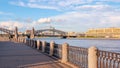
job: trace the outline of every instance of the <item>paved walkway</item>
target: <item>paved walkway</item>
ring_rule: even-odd
[[[51,58],[45,55],[40,52],[36,51],[38,50],[32,49],[32,48],[25,45],[21,43],[5,42],[0,42],[0,68],[73,68],[71,67],[66,65],[59,62],[58,61]]]

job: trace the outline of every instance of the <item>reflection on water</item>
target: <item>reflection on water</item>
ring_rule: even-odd
[[[62,44],[66,42],[67,43],[72,46],[84,47],[87,48],[93,46],[95,46],[102,50],[112,51],[115,52],[119,52],[120,54],[120,40],[113,40],[103,39],[105,40],[101,39],[96,39],[98,40],[94,39],[67,39],[53,38],[38,38],[36,39],[43,40],[44,40],[48,42],[53,41],[55,41],[55,43]]]

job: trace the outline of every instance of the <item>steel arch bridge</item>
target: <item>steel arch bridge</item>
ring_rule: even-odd
[[[4,32],[8,34],[13,35],[15,33],[13,32],[15,31],[4,28],[0,27],[0,31],[3,32]]]
[[[36,34],[38,34],[46,31],[50,31],[55,32],[62,35],[66,35],[67,32],[61,31],[62,30],[52,29],[44,29],[40,30],[36,30],[35,33]]]

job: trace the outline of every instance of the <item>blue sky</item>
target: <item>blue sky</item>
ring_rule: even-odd
[[[48,28],[51,26],[64,31],[68,31],[83,32],[87,31],[88,29],[95,28],[101,28],[116,27],[120,27],[120,0],[0,0],[0,26],[3,27],[10,29],[14,29],[15,25],[16,26],[18,27],[20,31],[23,31],[27,29],[32,29],[30,28],[35,27],[36,30],[41,29]]]

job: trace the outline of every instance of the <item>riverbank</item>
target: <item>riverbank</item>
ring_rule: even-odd
[[[75,37],[77,38],[69,37],[64,38],[60,37],[34,37],[37,38],[54,38],[67,39],[81,39],[94,40],[100,40],[98,39],[103,40],[120,40],[120,38],[99,38],[93,37],[95,38],[91,37]]]
[[[83,39],[86,40],[84,39],[91,40],[120,40],[120,38],[66,38],[69,39]]]

